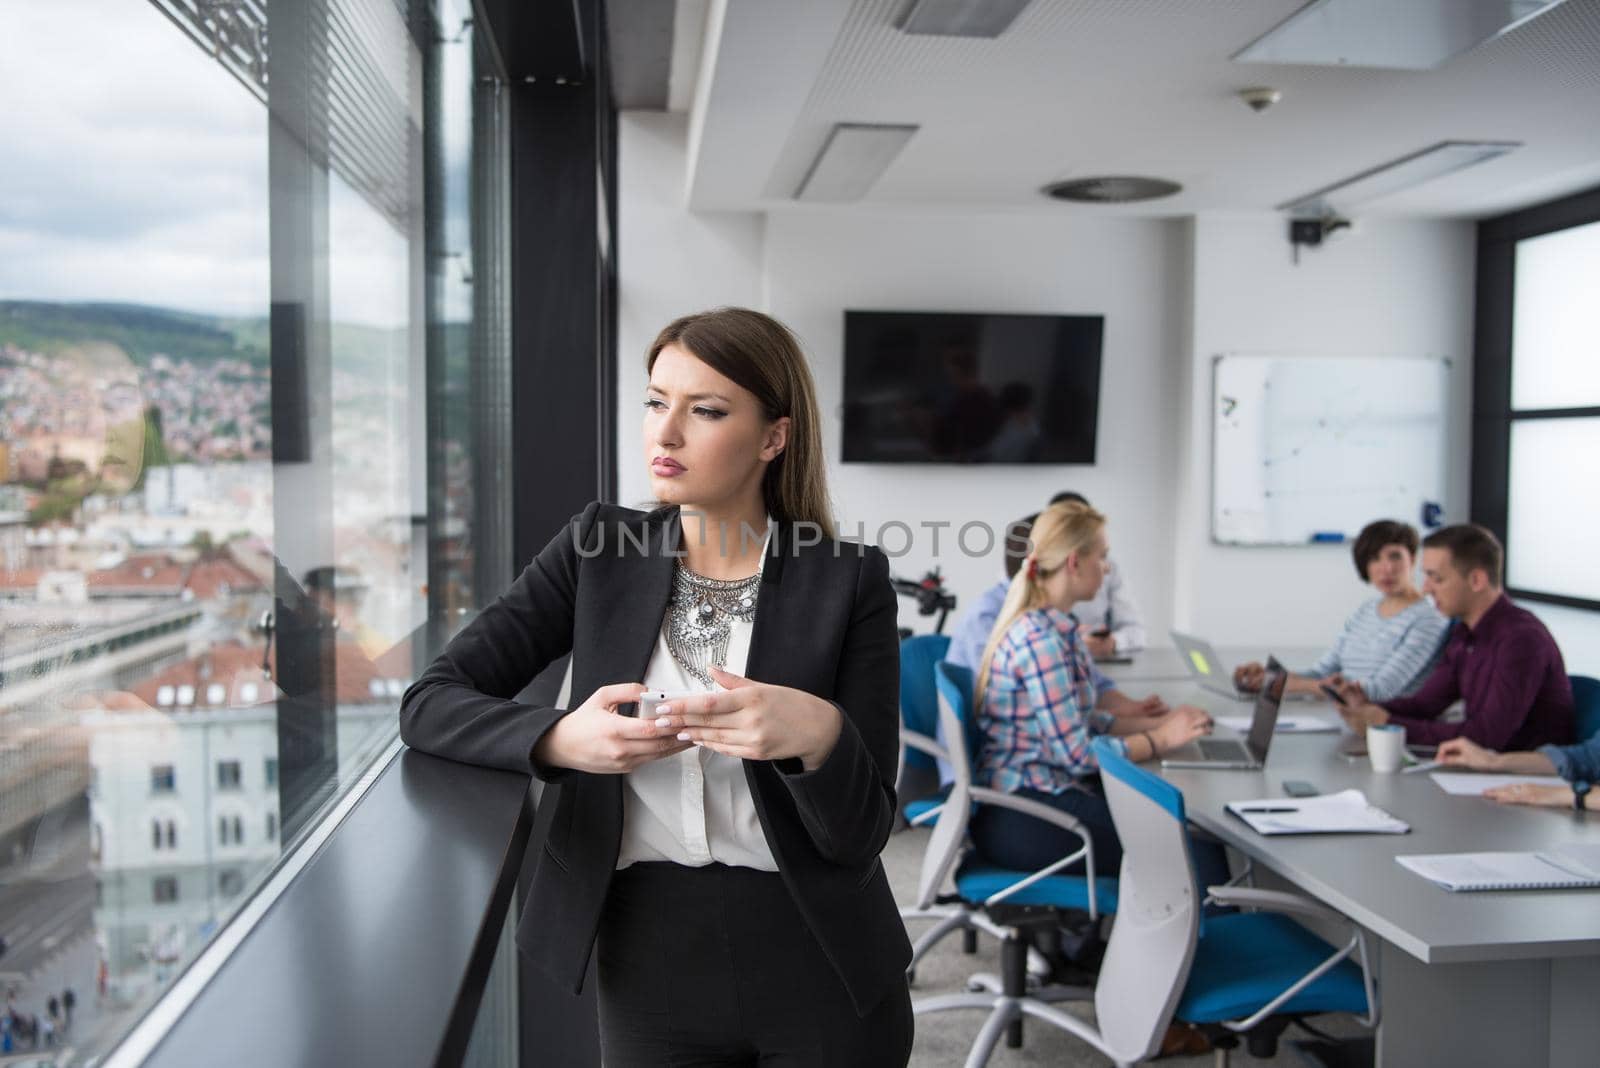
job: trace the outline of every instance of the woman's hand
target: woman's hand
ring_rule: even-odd
[[[1118,688],[1103,692],[1096,706],[1116,717],[1142,719],[1163,716],[1169,711],[1169,707],[1161,697],[1153,694],[1142,699],[1135,699],[1123,693]]]
[[[1165,716],[1170,710],[1166,702],[1158,695],[1150,695],[1141,700],[1130,700],[1134,707],[1130,710],[1130,714],[1153,717]]]
[[[1441,764],[1483,771],[1497,770],[1499,763],[1499,754],[1476,744],[1467,738],[1459,736],[1442,742],[1437,751],[1436,758]]]
[[[1339,675],[1339,682],[1329,682],[1339,695],[1339,702],[1353,706],[1369,704],[1370,700],[1367,695],[1362,684],[1358,681],[1345,679]]]
[[[1210,733],[1212,728],[1212,717],[1203,709],[1190,705],[1180,705],[1175,707],[1148,733],[1156,748],[1157,755],[1179,748],[1196,738]]]
[[[718,753],[742,759],[761,760],[799,758],[806,770],[816,770],[833,750],[843,724],[836,706],[801,690],[756,682],[713,667],[712,677],[725,691],[673,701],[659,709],[668,731],[677,731],[676,738],[680,743],[698,743]]]
[[[1233,674],[1233,681],[1239,689],[1247,691],[1257,691],[1263,686],[1265,675],[1265,666],[1258,662],[1248,662],[1235,668]]]
[[[660,720],[649,722],[618,714],[617,706],[635,701],[647,688],[635,682],[602,686],[584,703],[561,718],[542,737],[534,750],[534,759],[547,766],[600,774],[619,774],[628,772],[648,762],[686,750],[691,744],[674,737],[674,730],[660,726]]]
[[[1574,795],[1572,789],[1566,785],[1546,785],[1526,783],[1514,783],[1484,790],[1483,796],[1501,803],[1518,804],[1565,808],[1574,805]]]

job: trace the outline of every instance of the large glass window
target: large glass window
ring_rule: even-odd
[[[1591,490],[1600,441],[1600,307],[1591,296],[1600,284],[1600,188],[1482,222],[1479,227],[1477,337],[1474,357],[1473,516],[1505,537],[1508,591],[1543,620],[1557,640],[1570,673],[1600,675],[1600,569],[1593,552],[1591,532],[1600,526],[1600,497]]]
[[[1593,551],[1594,531],[1600,528],[1600,495],[1592,492],[1593,466],[1600,453],[1600,305],[1592,296],[1600,285],[1600,221],[1520,239],[1514,249],[1510,368],[1510,423],[1507,506],[1507,582],[1514,590],[1600,605],[1600,559]]]
[[[60,1047],[91,1061],[118,1040],[394,735],[400,693],[440,642],[508,579],[509,509],[493,477],[508,429],[504,253],[488,235],[504,217],[505,163],[499,81],[480,49],[465,0],[77,0],[70,4],[0,0],[0,145],[0,636],[0,965],[20,1011],[42,1016],[70,990],[75,1009]]]
[[[1600,556],[1594,548],[1600,525],[1600,493],[1593,492],[1596,462],[1600,460],[1600,417],[1516,420],[1511,425],[1508,509],[1508,582],[1514,589],[1579,598],[1600,603]]]
[[[1600,302],[1593,298],[1600,281],[1600,221],[1521,240],[1515,247],[1512,337],[1512,408],[1521,411],[1600,406]]]

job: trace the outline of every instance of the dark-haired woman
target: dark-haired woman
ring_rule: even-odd
[[[893,824],[898,702],[896,600],[880,550],[835,542],[813,382],[797,342],[784,326],[755,311],[727,308],[679,319],[662,331],[648,353],[643,455],[660,508],[648,513],[595,503],[544,549],[507,592],[460,633],[404,697],[401,735],[418,750],[531,773],[561,789],[518,934],[519,946],[559,983],[576,991],[595,950],[602,1053],[608,1068],[654,1065],[905,1065],[913,1024],[904,974],[911,950],[878,856]],[[570,649],[574,709],[537,707],[514,699],[537,672]],[[646,718],[625,714],[646,690],[680,694]]]
[[[1420,686],[1441,651],[1450,625],[1418,588],[1414,578],[1418,533],[1411,525],[1392,520],[1378,520],[1364,527],[1351,549],[1357,574],[1381,595],[1362,604],[1347,621],[1331,649],[1305,672],[1289,675],[1287,691],[1315,694],[1323,684],[1359,683],[1368,700],[1379,702],[1410,694]],[[1265,669],[1258,663],[1248,663],[1235,670],[1235,680],[1250,690],[1259,687]]]

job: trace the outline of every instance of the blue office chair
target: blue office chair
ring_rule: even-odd
[[[1581,675],[1569,675],[1575,702],[1575,724],[1576,740],[1580,742],[1588,740],[1600,734],[1600,679]]]
[[[919,895],[932,901],[954,872],[956,912],[919,938],[913,945],[913,965],[939,937],[959,927],[973,927],[1001,938],[1001,975],[979,974],[968,979],[969,993],[930,997],[913,1004],[915,1014],[975,1008],[991,1012],[981,1039],[983,1055],[968,1064],[982,1064],[1004,1031],[1012,1048],[1020,1046],[1022,1017],[1059,1000],[1087,1000],[1090,990],[1060,985],[1029,990],[1027,961],[1035,939],[1042,931],[1053,937],[1066,910],[1086,912],[1093,923],[1117,908],[1118,884],[1115,878],[1095,877],[1092,846],[1086,829],[1070,815],[1036,801],[973,785],[973,757],[977,750],[978,734],[972,713],[972,671],[946,662],[935,667],[941,721],[954,776],[949,798],[938,816],[919,879]],[[975,860],[968,850],[967,833],[973,811],[977,805],[995,805],[1019,811],[1070,830],[1081,839],[1084,845],[1037,872],[1014,871]],[[1083,862],[1085,874],[1061,874],[1062,869]]]
[[[1181,791],[1156,775],[1133,764],[1101,738],[1093,743],[1112,813],[1125,849],[1121,873],[1121,902],[1096,989],[1097,1030],[1077,1032],[1122,1064],[1154,1054],[1171,1018],[1202,1026],[1213,1038],[1221,1067],[1238,1035],[1255,1033],[1251,1054],[1270,1057],[1284,1025],[1302,1016],[1333,1012],[1354,1013],[1367,1028],[1377,1024],[1377,1003],[1364,932],[1341,914],[1300,896],[1279,891],[1233,886],[1209,888],[1207,900],[1257,911],[1207,917],[1201,922],[1199,893],[1194,886]],[[1337,950],[1286,917],[1293,914],[1337,924],[1349,931],[1349,939]]]
[[[1338,1011],[1360,1014],[1363,1024],[1375,1027],[1377,1002],[1363,932],[1346,918],[1314,902],[1283,892],[1233,886],[1208,888],[1210,901],[1263,911],[1201,918],[1201,895],[1195,885],[1181,791],[1130,762],[1102,738],[1093,742],[1107,797],[1124,849],[1117,911],[1093,995],[1094,1017],[1090,1021],[1061,1011],[1038,999],[1020,998],[1016,1010],[1078,1036],[1120,1065],[1133,1065],[1155,1054],[1172,1019],[1202,1025],[1214,1040],[1217,1064],[1224,1068],[1237,1035],[1259,1029],[1274,1041],[1284,1018]],[[1305,915],[1347,926],[1352,936],[1336,950],[1278,913]],[[966,1061],[967,1068],[982,1068],[1007,1024],[997,1008],[978,1035]],[[1272,1050],[1252,1049],[1252,1053],[1271,1057]]]
[[[938,711],[934,668],[946,655],[951,639],[942,633],[908,637],[900,643],[900,708],[901,720],[896,787],[903,791],[906,784],[906,774],[911,771],[936,772],[940,760],[948,763],[949,755],[937,736]],[[909,801],[901,809],[909,825],[917,826],[932,822],[943,802],[945,790],[937,796]]]

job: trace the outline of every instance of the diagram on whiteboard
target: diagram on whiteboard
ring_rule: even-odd
[[[1227,355],[1215,358],[1213,396],[1213,539],[1224,544],[1281,545],[1347,541],[1374,518],[1396,518],[1424,529],[1438,524],[1445,477],[1444,455],[1450,362],[1443,358]]]

